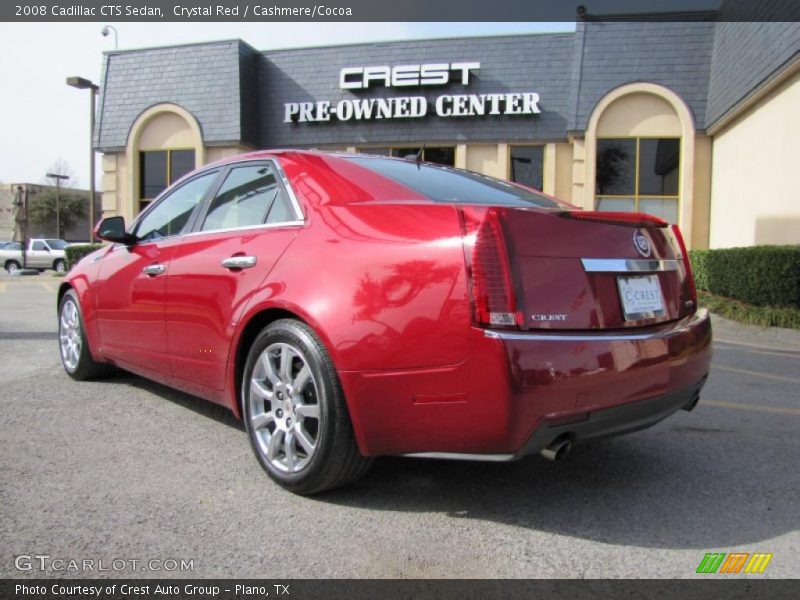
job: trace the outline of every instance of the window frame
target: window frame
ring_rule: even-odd
[[[192,216],[191,225],[182,235],[187,236],[208,235],[256,229],[268,229],[290,227],[304,227],[307,221],[300,204],[278,160],[270,158],[239,161],[227,164],[222,167],[219,178],[214,184],[211,193],[207,194],[201,202],[199,211]],[[212,201],[217,195],[229,173],[236,168],[258,166],[268,166],[273,169],[278,184],[282,189],[289,200],[290,208],[293,216],[292,220],[273,223],[265,223],[210,230],[202,230],[201,228],[211,206]]]
[[[458,144],[448,143],[431,144],[425,143],[414,144],[409,142],[408,144],[373,146],[360,146],[356,148],[356,154],[367,154],[374,155],[373,150],[388,150],[389,154],[384,155],[380,154],[376,156],[383,156],[393,158],[405,159],[405,155],[396,155],[392,153],[396,151],[420,149],[423,151],[422,162],[428,162],[425,157],[425,150],[443,148],[452,149],[453,153],[453,165],[448,165],[441,163],[430,163],[447,167],[456,168],[455,162]]]
[[[235,162],[224,166],[219,182],[215,182],[214,192],[203,199],[202,208],[193,224],[193,229],[188,233],[195,234],[212,234],[221,232],[234,231],[266,227],[280,227],[296,225],[303,225],[305,221],[295,196],[290,190],[286,177],[277,161],[273,159],[258,159]],[[212,203],[228,176],[235,168],[266,166],[271,168],[275,175],[277,184],[285,194],[288,199],[293,216],[292,220],[273,223],[263,223],[233,227],[208,230],[203,230],[202,227]],[[268,217],[270,213],[265,213],[264,220]]]
[[[635,140],[634,187],[633,194],[597,194],[596,190],[593,190],[594,198],[594,205],[597,210],[601,199],[634,199],[634,212],[641,212],[639,208],[641,199],[666,200],[675,200],[677,204],[677,218],[676,223],[681,223],[683,204],[680,193],[683,174],[683,153],[682,136],[670,135],[655,135],[625,136],[616,135],[596,137],[596,148],[603,140]],[[662,195],[640,194],[640,140],[653,140],[659,140],[664,139],[677,140],[679,145],[677,191],[677,195]],[[595,159],[595,177],[597,173],[597,159]]]

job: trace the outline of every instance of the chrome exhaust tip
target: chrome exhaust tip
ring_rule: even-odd
[[[557,439],[548,446],[540,451],[540,455],[546,459],[553,461],[559,461],[565,458],[571,449],[573,443],[568,439]]]

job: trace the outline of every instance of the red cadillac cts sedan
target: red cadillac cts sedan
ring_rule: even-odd
[[[268,474],[287,490],[306,495],[346,484],[362,475],[376,455],[507,461],[538,452],[549,459],[562,459],[572,444],[649,427],[680,409],[692,410],[706,379],[711,360],[711,327],[705,310],[699,310],[684,243],[677,227],[645,214],[582,211],[530,189],[474,173],[410,160],[304,151],[254,152],[207,166],[183,178],[148,206],[127,229],[121,216],[106,218],[98,225],[97,236],[112,243],[84,258],[72,269],[58,292],[60,354],[66,372],[75,379],[96,378],[113,365],[226,406],[244,420],[255,455]]]

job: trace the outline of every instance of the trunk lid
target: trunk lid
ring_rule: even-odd
[[[598,330],[648,326],[681,318],[695,310],[680,244],[666,223],[650,216],[634,213],[603,213],[513,208],[497,208],[503,226],[517,302],[518,324],[521,329]]]

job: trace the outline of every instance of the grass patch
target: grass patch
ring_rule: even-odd
[[[764,327],[780,327],[800,330],[800,309],[788,307],[755,306],[733,299],[708,293],[709,292],[698,291],[699,305],[720,316],[742,323]]]

